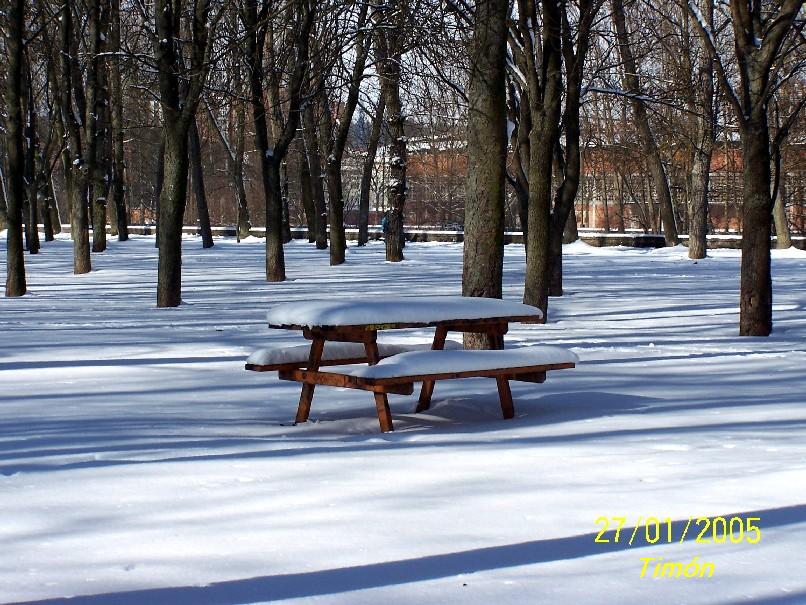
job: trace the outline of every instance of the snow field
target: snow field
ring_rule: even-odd
[[[382,244],[349,249],[347,265],[329,268],[327,253],[296,241],[286,248],[289,282],[265,284],[262,241],[219,240],[206,252],[195,238],[185,240],[183,305],[176,309],[155,309],[156,255],[151,237],[136,237],[93,257],[93,274],[72,276],[71,242],[61,238],[27,260],[30,296],[0,300],[0,473],[0,603],[157,604],[224,604],[277,602],[343,604],[699,603],[806,603],[806,395],[806,253],[774,251],[775,330],[771,338],[738,338],[738,250],[717,250],[697,264],[686,259],[685,249],[639,250],[566,246],[566,297],[551,300],[548,325],[512,325],[507,342],[567,347],[580,357],[578,368],[551,373],[544,385],[512,383],[517,418],[502,421],[493,380],[475,379],[438,383],[428,414],[413,414],[416,397],[391,396],[396,433],[380,434],[369,393],[318,387],[309,424],[292,426],[299,386],[242,369],[247,355],[261,347],[299,344],[299,334],[267,329],[265,311],[276,303],[414,294],[455,295],[461,290],[461,244],[410,244],[403,264],[384,263]],[[763,539],[756,545],[679,543],[598,544],[596,517],[626,516],[628,534],[642,517],[673,518],[676,539],[690,516],[759,516]],[[714,562],[714,578],[641,578],[642,557]],[[511,244],[505,258],[505,298],[517,302],[522,294],[524,247]],[[395,336],[401,341],[427,342],[430,330],[410,330]]]

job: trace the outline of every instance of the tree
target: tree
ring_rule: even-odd
[[[463,296],[478,296],[496,298],[502,297],[504,214],[507,133],[506,128],[506,49],[508,0],[480,0],[476,5],[474,30],[470,54],[470,77],[468,89],[468,169],[466,197],[462,292]],[[491,336],[475,335],[466,339],[466,345],[475,348],[501,348],[502,342],[489,342]]]
[[[354,113],[358,103],[361,84],[369,51],[367,20],[368,3],[360,3],[355,18],[354,42],[350,54],[354,57],[352,69],[342,69],[350,74],[345,78],[347,85],[347,93],[343,103],[338,102],[332,103],[323,90],[320,99],[323,103],[321,109],[325,127],[323,139],[325,146],[325,164],[329,203],[330,245],[330,264],[334,266],[345,262],[346,239],[344,227],[344,208],[345,204],[342,179],[342,162]],[[337,65],[343,63],[346,52],[338,52]],[[336,50],[340,51],[339,44],[335,44]],[[335,111],[335,120],[330,114]]]
[[[538,31],[537,3],[533,0],[518,0],[518,24],[513,32],[519,51],[514,58],[524,77],[520,83],[522,90],[521,103],[528,102],[530,127],[528,143],[528,216],[526,273],[523,302],[541,308],[545,321],[547,316],[550,273],[550,251],[549,246],[553,157],[559,138],[562,89],[562,45],[560,5],[553,0],[542,0],[542,30]],[[542,39],[542,47],[537,47]]]
[[[109,80],[110,122],[113,149],[112,160],[112,169],[110,189],[111,199],[109,205],[110,214],[114,219],[112,234],[117,234],[119,241],[128,241],[128,212],[126,204],[126,174],[124,144],[124,137],[125,133],[123,117],[124,107],[123,102],[122,61],[119,55],[121,51],[121,25],[120,0],[110,0],[110,17],[111,23],[109,45],[109,49],[113,56],[108,62],[109,72],[108,76]]]
[[[368,223],[370,203],[370,189],[381,132],[385,110],[385,99],[382,90],[375,110],[367,145],[367,152],[363,163],[359,198],[358,245],[363,247],[368,241]]]
[[[255,143],[260,156],[261,174],[266,206],[266,280],[274,282],[286,280],[282,235],[283,198],[281,187],[281,165],[296,132],[301,104],[301,91],[309,56],[309,39],[316,10],[311,0],[296,0],[284,9],[283,44],[276,40],[273,19],[269,19],[269,0],[263,0],[259,12],[256,0],[245,0],[242,18],[246,31],[244,51],[249,72],[250,97],[255,125]],[[269,72],[268,88],[275,126],[279,134],[270,146],[267,109],[264,100],[264,53],[268,49],[275,68]],[[291,65],[290,76],[285,84],[288,108],[287,116],[283,119],[280,96],[282,71],[279,67],[287,62]]]
[[[690,259],[703,259],[707,253],[707,237],[709,222],[708,198],[709,194],[711,163],[716,136],[716,108],[713,61],[709,52],[700,45],[694,45],[690,32],[690,21],[685,8],[682,23],[681,49],[687,80],[690,85],[686,87],[686,102],[691,124],[690,129],[692,140],[689,211],[689,239],[688,254]],[[713,28],[714,18],[714,8],[711,0],[706,0],[704,16],[709,28]],[[696,49],[697,55],[693,58]]]
[[[397,0],[387,5],[383,5],[375,14],[376,45],[379,76],[381,80],[381,90],[385,93],[386,121],[387,131],[389,138],[389,181],[387,187],[388,226],[386,238],[386,261],[399,262],[404,260],[402,248],[404,212],[407,192],[406,172],[407,148],[405,133],[405,117],[403,113],[401,94],[402,57],[404,48],[404,27],[406,16],[405,2]]]
[[[210,0],[195,2],[188,16],[190,36],[185,35],[182,25],[185,4],[169,0],[155,0],[155,18],[156,26],[154,45],[158,74],[160,100],[163,116],[164,159],[163,164],[163,183],[159,199],[159,219],[158,244],[159,250],[157,296],[157,307],[175,307],[181,303],[181,252],[183,217],[187,198],[189,131],[193,122],[209,68],[211,51],[210,34],[216,20],[210,17]],[[186,65],[182,51],[183,41],[189,38],[190,64]]]
[[[602,4],[602,0],[579,0],[575,11],[577,23],[574,29],[567,2],[561,5],[561,22],[562,50],[566,76],[565,99],[565,107],[563,119],[565,138],[565,147],[557,146],[556,156],[562,179],[555,195],[549,228],[550,271],[549,294],[553,296],[563,295],[562,266],[562,246],[566,228],[573,213],[581,177],[580,115],[584,70],[594,21]]]
[[[710,26],[693,0],[689,0],[688,7],[704,43],[714,61],[719,83],[733,109],[739,128],[742,150],[744,186],[742,198],[743,227],[740,296],[740,336],[768,336],[772,330],[772,289],[770,248],[772,204],[772,190],[769,120],[769,103],[783,76],[781,69],[787,39],[804,4],[803,0],[784,0],[771,6],[755,0],[731,0],[729,21],[732,29],[734,58],[739,80],[737,90],[730,78],[727,65],[731,57],[717,46],[717,32]],[[801,48],[796,40],[788,46]]]
[[[12,0],[8,3],[6,32],[7,68],[5,102],[7,114],[6,125],[6,143],[9,169],[7,199],[7,266],[5,292],[6,297],[17,297],[25,295],[27,291],[22,238],[22,208],[25,195],[23,176],[24,165],[23,148],[23,117],[22,113],[24,45],[25,41],[24,12],[25,4],[23,0]]]
[[[674,246],[678,244],[678,236],[668,179],[655,138],[649,123],[649,118],[639,78],[637,65],[632,50],[627,26],[623,0],[612,0],[611,3],[619,51],[622,62],[624,89],[629,98],[645,159],[652,177],[658,199],[665,241],[667,246]]]

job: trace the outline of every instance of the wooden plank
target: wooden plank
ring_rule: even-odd
[[[380,357],[377,342],[377,332],[371,332],[371,338],[364,341],[364,343],[367,361],[368,361],[369,365],[376,365],[380,361]]]

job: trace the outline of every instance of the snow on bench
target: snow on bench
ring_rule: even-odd
[[[322,370],[323,372],[338,373],[375,381],[384,379],[407,378],[423,376],[504,370],[513,370],[538,366],[575,364],[579,358],[572,352],[559,347],[532,345],[513,349],[499,350],[460,350],[440,351],[424,350],[399,353],[384,359],[374,366],[337,366]]]
[[[272,371],[297,368],[306,366],[309,360],[310,344],[282,346],[260,349],[253,352],[246,361],[246,369],[256,371]],[[329,341],[325,343],[321,360],[321,365],[366,363],[366,355],[364,343],[338,342]],[[431,343],[404,343],[378,342],[379,357],[385,358],[407,352],[427,350],[431,348]],[[462,348],[462,344],[455,341],[445,341],[445,349],[453,350]]]
[[[506,317],[510,321],[538,321],[542,316],[540,309],[519,302],[477,297],[447,296],[431,296],[427,297],[389,297],[384,300],[315,301],[279,305],[267,311],[267,319],[270,327],[309,328],[320,327],[385,325],[390,323],[405,324],[412,326],[431,325],[439,322],[479,320]]]
[[[549,369],[562,369],[575,366],[579,358],[572,352],[561,347],[540,345],[533,345],[513,349],[499,350],[452,350],[440,351],[424,350],[399,353],[384,359],[374,366],[335,366],[320,370],[323,372],[340,374],[360,379],[362,382],[378,384],[386,383],[391,384],[399,379],[409,382],[419,382],[425,379],[454,376],[458,378],[467,375],[479,376],[489,373],[493,374],[524,371],[532,371],[537,367]]]

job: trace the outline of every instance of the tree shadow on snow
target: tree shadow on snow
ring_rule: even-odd
[[[574,559],[648,547],[663,549],[663,545],[653,545],[646,542],[644,532],[638,532],[631,546],[623,538],[617,545],[613,540],[615,532],[605,534],[611,543],[596,543],[595,538],[599,534],[595,533],[488,547],[402,560],[381,562],[308,572],[281,574],[214,583],[209,585],[143,589],[75,597],[31,601],[9,605],[139,605],[146,603],[153,605],[227,605],[327,595],[448,578],[463,574],[469,574],[507,568]],[[787,507],[731,513],[723,516],[761,517],[764,529],[806,523],[806,503]],[[803,602],[803,592],[754,600],[755,604],[786,605]],[[674,535],[681,536],[688,520],[673,521],[672,530]],[[694,542],[698,532],[692,531],[686,534],[686,542]],[[634,527],[621,529],[624,535],[632,534]]]

